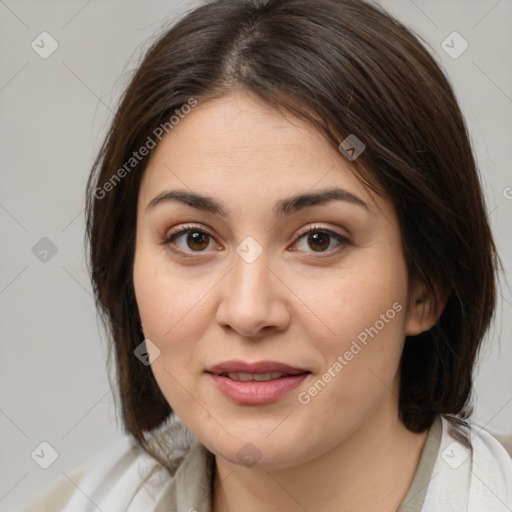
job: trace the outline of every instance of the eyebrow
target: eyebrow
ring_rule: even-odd
[[[331,188],[302,194],[297,194],[285,199],[277,201],[273,209],[273,214],[275,218],[280,218],[284,216],[292,214],[309,207],[323,204],[334,201],[343,201],[360,207],[369,211],[370,209],[367,203],[357,196],[345,189],[337,188]],[[164,191],[150,201],[146,207],[146,211],[155,207],[160,204],[171,201],[176,201],[200,210],[213,213],[222,217],[229,217],[229,210],[215,199],[201,194],[184,190],[173,190],[171,191]]]

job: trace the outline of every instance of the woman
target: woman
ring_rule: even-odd
[[[89,180],[87,216],[91,273],[98,304],[111,333],[126,439],[91,461],[33,505],[67,511],[278,511],[378,510],[385,512],[512,510],[512,460],[496,439],[470,422],[472,375],[479,346],[494,314],[498,261],[465,124],[449,83],[430,55],[406,28],[375,6],[356,0],[218,0],[192,11],[150,48],[126,91]]]

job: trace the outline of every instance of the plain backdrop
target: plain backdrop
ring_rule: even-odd
[[[107,129],[117,100],[144,48],[164,27],[200,2],[183,0],[151,1],[90,0],[56,1],[0,0],[0,129],[1,161],[0,218],[1,231],[0,274],[1,341],[0,410],[0,512],[16,510],[31,496],[121,436],[106,369],[106,343],[96,315],[84,258],[84,189],[89,170]],[[512,205],[512,58],[512,0],[474,0],[387,0],[381,3],[425,40],[451,80],[465,114],[480,167],[492,225],[505,270],[495,325],[489,334],[476,379],[476,421],[501,434],[512,434],[512,297],[505,278],[510,281],[512,256],[511,231]],[[49,443],[58,457],[46,470],[36,463],[43,442]],[[40,56],[53,48],[58,47],[47,59]],[[469,48],[454,58],[467,44]]]

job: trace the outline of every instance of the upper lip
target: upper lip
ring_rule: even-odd
[[[295,375],[307,372],[307,370],[298,367],[294,367],[284,363],[272,361],[262,361],[250,363],[239,360],[230,360],[208,368],[207,372],[219,375],[225,373],[248,373],[253,374],[275,372],[291,375]]]

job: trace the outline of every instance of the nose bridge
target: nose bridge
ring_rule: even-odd
[[[225,326],[229,326],[245,336],[253,336],[266,326],[283,327],[287,322],[287,310],[284,299],[276,288],[276,279],[269,267],[269,260],[267,251],[257,249],[253,242],[249,240],[240,244],[234,257],[233,267],[225,283],[225,287],[218,313],[218,321]]]
[[[235,249],[236,254],[233,255],[233,269],[230,283],[232,290],[235,294],[241,294],[245,299],[250,300],[262,293],[269,293],[269,275],[270,271],[268,267],[270,253],[259,236],[259,242],[254,236],[246,236],[238,245]],[[261,296],[258,301],[262,300]]]
[[[233,263],[233,269],[230,281],[230,297],[242,310],[250,305],[253,308],[261,308],[268,302],[272,295],[272,285],[269,278],[270,271],[268,267],[268,255],[265,251],[255,257],[253,253],[249,259],[239,254],[240,246]]]

